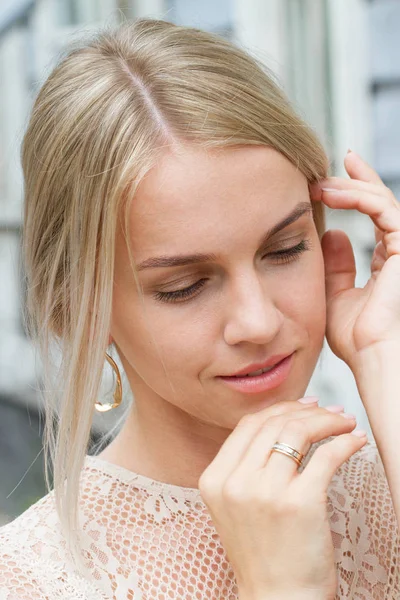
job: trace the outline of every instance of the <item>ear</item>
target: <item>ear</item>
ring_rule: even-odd
[[[113,342],[112,337],[110,333],[108,340],[108,342],[107,346],[109,346],[112,342],[112,340]]]

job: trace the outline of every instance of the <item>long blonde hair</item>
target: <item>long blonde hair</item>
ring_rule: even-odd
[[[24,180],[24,217],[22,253],[27,285],[25,319],[28,333],[38,346],[43,366],[43,395],[46,411],[44,438],[46,483],[49,491],[53,484],[58,514],[72,553],[77,559],[78,503],[79,478],[88,446],[95,402],[98,398],[111,320],[115,242],[118,214],[125,209],[125,234],[129,240],[128,212],[137,186],[146,173],[169,147],[188,143],[207,148],[252,144],[269,146],[284,154],[312,182],[326,176],[328,164],[324,151],[312,130],[296,115],[271,74],[264,65],[230,42],[214,34],[160,20],[143,18],[99,31],[69,45],[42,86],[34,102],[23,141],[21,155]],[[322,203],[314,204],[314,218],[320,237],[324,230],[324,213]],[[55,377],[52,357],[53,343],[60,348],[61,360]]]

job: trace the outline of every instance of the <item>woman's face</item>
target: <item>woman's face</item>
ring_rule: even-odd
[[[137,402],[162,401],[202,422],[233,428],[242,416],[283,400],[295,400],[303,395],[316,364],[324,340],[326,312],[323,257],[312,214],[306,177],[276,150],[260,146],[245,146],[207,151],[189,146],[178,154],[167,154],[148,174],[138,188],[130,214],[132,233],[131,245],[142,292],[137,290],[122,232],[118,233],[111,337],[115,343]],[[223,379],[240,371],[254,371],[255,367],[282,355],[293,355],[286,368],[284,379],[265,376]],[[288,223],[273,234],[272,229],[291,215]]]

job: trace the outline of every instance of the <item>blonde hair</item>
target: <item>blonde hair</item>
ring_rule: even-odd
[[[28,332],[38,346],[43,366],[43,395],[46,411],[44,438],[46,482],[50,492],[50,469],[54,469],[53,482],[57,511],[72,554],[78,558],[78,495],[80,474],[88,447],[95,402],[98,398],[103,371],[111,318],[115,244],[118,214],[125,208],[124,233],[129,240],[128,212],[135,190],[143,177],[169,147],[187,143],[209,148],[254,144],[272,147],[284,155],[312,182],[327,176],[328,158],[313,132],[295,113],[272,76],[263,64],[230,42],[214,34],[160,20],[143,18],[99,31],[70,45],[61,57],[36,96],[23,141],[21,155],[24,180],[24,219],[22,253],[27,284],[25,319]],[[325,229],[322,203],[313,205],[315,221],[320,237]],[[51,343],[59,344],[61,360],[56,377],[51,357]],[[54,380],[60,392],[55,408]]]

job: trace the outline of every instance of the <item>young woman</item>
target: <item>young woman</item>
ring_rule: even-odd
[[[0,530],[0,599],[166,599],[315,600],[339,598],[386,599],[400,597],[398,522],[400,518],[400,458],[397,451],[399,414],[400,286],[400,209],[373,169],[352,151],[344,158],[349,179],[328,177],[326,156],[311,130],[298,118],[265,68],[231,43],[214,35],[162,21],[143,19],[100,33],[68,49],[43,85],[34,104],[22,148],[25,195],[23,250],[28,285],[27,312],[29,331],[42,352],[48,407],[46,445],[54,462],[54,490]],[[370,442],[342,406],[319,407],[317,398],[303,398],[326,336],[333,351],[351,367],[377,443]],[[107,351],[112,343],[123,366],[134,401],[116,438],[97,456],[86,455],[94,408],[105,410],[98,393],[105,359],[115,368],[117,383],[112,406],[119,406],[122,392],[118,368]],[[324,208],[355,209],[370,216],[377,229],[370,279],[363,289],[354,288],[355,264],[350,241],[342,231],[324,231]],[[61,351],[61,362],[54,380],[52,359],[55,341]],[[57,400],[57,429],[53,430],[55,396]]]

